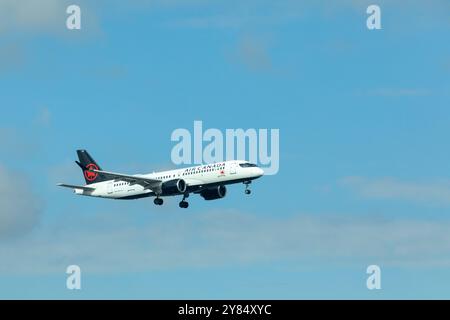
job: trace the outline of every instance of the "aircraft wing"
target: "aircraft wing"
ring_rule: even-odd
[[[90,171],[98,173],[103,175],[109,178],[114,179],[125,181],[129,182],[133,184],[138,184],[143,186],[144,187],[152,189],[156,188],[160,186],[161,180],[146,178],[146,177],[130,175],[123,174],[104,171],[92,169],[93,170],[88,170]]]
[[[59,184],[56,185],[58,186],[74,189],[79,189],[85,191],[93,191],[96,189],[92,187],[83,186],[71,185],[59,183]]]

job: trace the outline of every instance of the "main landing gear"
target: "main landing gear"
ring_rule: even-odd
[[[189,207],[189,203],[184,200],[189,197],[189,194],[184,194],[183,197],[182,201],[179,203],[179,207],[182,208],[187,208]],[[162,198],[160,198],[157,196],[154,200],[154,204],[158,206],[164,205],[163,204],[164,202]]]
[[[246,187],[245,189],[245,193],[246,195],[250,195],[251,194],[251,190],[249,189],[249,185],[253,182],[251,181],[245,181],[242,183],[244,183]]]
[[[183,195],[183,199],[182,200],[179,204],[179,207],[182,208],[187,208],[189,207],[189,203],[186,201],[184,200],[189,197],[189,194],[187,193]]]
[[[154,199],[154,203],[155,205],[159,205],[159,206],[163,205],[164,202],[162,198],[157,197],[157,198]]]

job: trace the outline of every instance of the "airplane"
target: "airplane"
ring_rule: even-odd
[[[226,185],[241,183],[245,184],[245,194],[251,194],[249,187],[253,180],[257,179],[264,175],[264,171],[255,164],[240,160],[230,160],[217,163],[167,171],[132,175],[104,171],[86,150],[76,150],[79,161],[75,161],[82,171],[87,185],[82,186],[59,183],[58,186],[73,189],[75,194],[85,196],[123,200],[129,200],[150,197],[155,197],[154,204],[160,206],[164,204],[163,197],[181,195],[182,199],[179,204],[179,208],[188,208],[189,204],[186,200],[191,193],[198,194],[206,200],[217,200],[225,197],[227,192]]]

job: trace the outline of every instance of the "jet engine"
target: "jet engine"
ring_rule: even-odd
[[[161,188],[162,194],[165,195],[171,195],[184,194],[186,191],[187,186],[185,181],[182,179],[175,179],[173,180],[167,181],[163,183],[162,182]]]
[[[225,186],[223,185],[222,185],[215,187],[206,189],[200,192],[200,195],[206,200],[214,200],[224,198],[226,195],[227,190]]]

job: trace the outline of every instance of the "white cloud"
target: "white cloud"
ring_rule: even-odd
[[[46,127],[50,125],[51,123],[51,114],[50,110],[46,107],[42,107],[38,112],[34,120],[35,120],[35,123],[41,126]]]
[[[273,70],[272,60],[269,54],[269,51],[267,43],[259,38],[252,36],[245,36],[239,40],[236,50],[231,54],[231,59],[243,65],[251,71],[269,71]]]
[[[202,28],[245,28],[257,25],[269,25],[289,22],[315,12],[327,16],[350,9],[356,10],[365,16],[365,8],[374,2],[370,0],[346,0],[333,2],[322,0],[301,1],[291,0],[274,1],[262,0],[249,0],[245,1],[231,0],[224,1],[196,0],[144,0],[116,1],[96,1],[95,5],[85,0],[80,0],[74,3],[81,6],[84,24],[89,19],[90,29],[98,27],[96,15],[102,8],[125,12],[129,15],[134,11],[155,10],[177,11],[178,17],[171,18],[164,24],[172,26]],[[65,28],[66,8],[75,2],[68,0],[0,0],[0,32],[14,30],[33,32],[49,31],[58,33]],[[450,6],[447,0],[429,0],[425,6],[422,1],[416,0],[410,1],[406,4],[399,0],[393,1],[381,0],[377,3],[387,10],[393,8],[407,12],[413,11],[423,13],[419,16],[415,17],[414,24],[419,20],[436,16],[444,17]],[[129,8],[132,12],[126,12]]]
[[[344,12],[349,12],[356,15],[360,15],[362,22],[367,15],[366,10],[368,6],[374,4],[374,0],[342,0],[338,1],[316,0],[303,1],[289,0],[270,1],[266,0],[249,0],[245,1],[233,0],[219,0],[215,1],[201,0],[177,0],[169,1],[150,0],[134,2],[136,7],[136,3],[143,4],[151,8],[176,9],[195,8],[196,10],[183,12],[183,16],[169,21],[166,25],[187,28],[222,28],[241,29],[256,26],[266,26],[287,23],[316,14],[328,19]],[[408,18],[414,17],[414,23],[404,23],[404,20],[389,20],[389,25],[392,29],[394,24],[410,28],[420,26],[433,25],[437,21],[442,21],[446,24],[446,13],[450,8],[448,0],[430,0],[425,4],[419,0],[411,0],[406,3],[402,0],[379,0],[375,3],[382,8],[382,18],[386,12],[402,15]],[[365,23],[360,24],[365,28]]]
[[[19,130],[15,127],[0,127],[0,156],[7,157],[22,158],[29,157],[36,154],[36,153],[39,148],[39,143],[36,139],[32,139]]]
[[[57,27],[64,22],[66,17],[65,12],[65,5],[67,1],[53,0],[23,0],[19,1],[15,0],[0,0],[0,31],[18,30],[27,31],[35,31],[50,30]]]
[[[391,177],[372,179],[361,177],[347,177],[341,180],[341,185],[350,188],[362,196],[370,198],[389,199],[405,200],[407,201],[432,205],[450,206],[450,181],[426,182],[422,183],[401,181]]]
[[[29,181],[20,174],[8,170],[0,164],[0,239],[10,238],[26,234],[30,231],[38,224],[42,210],[42,205],[31,189]]]
[[[392,97],[413,97],[428,96],[433,93],[432,92],[432,91],[428,89],[418,88],[384,88],[380,89],[376,89],[371,91],[367,94],[375,96]]]
[[[189,12],[175,18],[169,18],[165,25],[170,27],[191,28],[196,28],[200,29],[204,28],[246,30],[256,26],[271,26],[286,23],[302,17],[308,5],[297,2],[294,6],[291,1],[219,1],[211,2],[205,2],[191,3],[190,6],[201,7],[200,10]],[[176,7],[184,7],[189,6],[189,1],[186,1]],[[168,7],[161,6],[163,9]]]
[[[5,43],[0,46],[0,75],[3,73],[7,73],[11,71],[15,71],[21,68],[25,65],[26,58],[25,57],[25,53],[22,47],[15,43]]]
[[[64,223],[40,230],[33,235],[11,244],[0,244],[3,262],[0,266],[0,272],[4,274],[19,273],[41,273],[62,272],[68,264],[79,264],[87,273],[133,272],[174,269],[190,267],[200,268],[258,264],[258,263],[287,261],[301,265],[359,263],[376,262],[382,265],[399,265],[411,267],[432,266],[450,266],[450,221],[432,221],[408,219],[388,220],[373,216],[362,218],[346,214],[323,216],[311,214],[300,214],[276,218],[232,211],[201,213],[192,212],[179,214],[149,215],[147,223],[137,225],[127,213],[98,215],[91,219],[75,220],[76,213],[64,213]]]
[[[94,34],[95,35],[100,33],[99,25],[97,19],[95,7],[93,3],[85,0],[79,0],[75,2],[70,0],[0,0],[0,34],[15,33],[30,34],[34,35],[41,34],[71,35],[75,37]],[[72,4],[76,4],[80,6],[81,10],[82,28],[80,31],[68,31],[66,25],[66,21],[69,15],[66,11],[67,7]],[[104,6],[109,5],[105,1]]]

